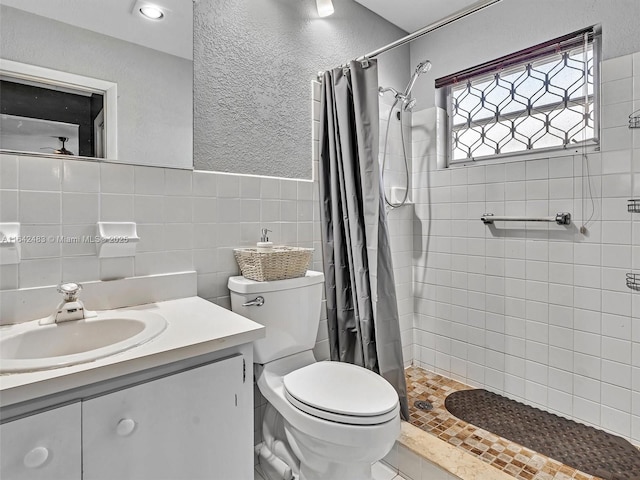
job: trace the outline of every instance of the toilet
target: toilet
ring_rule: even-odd
[[[266,326],[266,338],[254,342],[254,360],[257,385],[268,403],[264,414],[262,441],[256,449],[263,472],[269,480],[289,480],[295,478],[302,480],[372,480],[371,465],[385,456],[391,449],[400,433],[400,408],[397,392],[384,378],[364,368],[352,364],[327,361],[317,362],[313,353],[320,316],[324,277],[320,272],[308,271],[304,277],[270,282],[258,282],[239,276],[230,278],[228,283],[233,311]]]

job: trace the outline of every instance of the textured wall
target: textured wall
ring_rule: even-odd
[[[331,68],[401,37],[406,33],[351,0],[334,0],[336,14],[323,20],[318,18],[314,1],[289,0],[249,2],[238,0],[202,0],[195,5],[194,28],[194,118],[194,164],[197,169],[298,178],[312,178],[311,147],[311,81],[319,70]],[[400,49],[381,61],[380,84],[396,86],[406,82],[409,70],[407,50]]]
[[[5,6],[0,6],[0,25],[1,29],[0,50],[2,58],[118,83],[118,162],[192,168],[192,62],[182,58],[164,53]]]
[[[504,0],[499,3],[455,23],[427,35],[411,44],[411,60],[413,65],[426,57],[432,60],[433,68],[427,75],[430,81],[422,83],[416,87],[416,94],[427,102],[419,108],[434,106],[434,92],[433,79],[446,75],[580,29],[592,25],[601,24],[603,33],[603,59],[609,59],[640,50],[640,35],[638,31],[638,20],[640,16],[640,2],[636,0]]]

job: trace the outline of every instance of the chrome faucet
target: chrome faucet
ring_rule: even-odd
[[[62,284],[57,287],[57,291],[65,296],[57,308],[56,312],[40,321],[40,325],[45,325],[83,319],[97,316],[96,312],[86,310],[82,301],[78,299],[78,294],[83,285],[71,282]]]

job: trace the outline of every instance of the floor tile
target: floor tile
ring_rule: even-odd
[[[373,480],[392,480],[398,476],[396,471],[393,470],[380,462],[377,462],[372,465]]]
[[[527,448],[467,423],[451,415],[444,406],[445,399],[451,392],[473,388],[459,382],[417,367],[408,367],[406,371],[407,388],[410,413],[410,423],[452,445],[474,455],[487,463],[519,480],[567,480],[571,479],[582,480],[597,480],[597,478],[567,466]],[[429,402],[434,407],[430,410],[419,409],[416,405],[417,401]]]

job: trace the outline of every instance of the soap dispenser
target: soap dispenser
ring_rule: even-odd
[[[270,240],[269,242],[268,233],[272,231],[265,228],[261,230],[261,237],[259,242],[257,242],[257,251],[260,253],[268,253],[273,251],[273,244]]]

